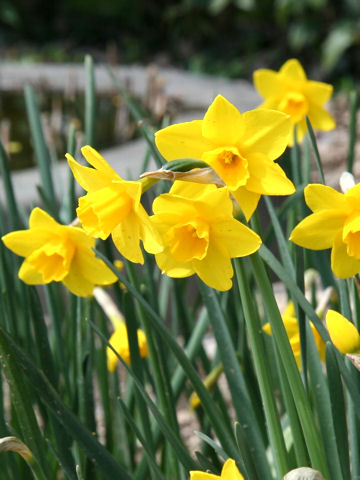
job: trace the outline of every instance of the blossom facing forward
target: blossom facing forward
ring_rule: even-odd
[[[154,200],[153,207],[154,214],[151,219],[161,235],[164,246],[164,251],[155,255],[156,261],[160,269],[170,277],[186,277],[196,274],[209,286],[222,291],[230,289],[232,285],[233,270],[230,258],[246,256],[258,250],[262,242],[258,235],[240,222],[233,218],[233,205],[226,188],[218,188],[214,185],[204,185],[187,182],[176,181],[168,194],[162,194]]]
[[[295,124],[297,127],[297,140],[301,142],[307,130],[306,117],[307,115],[313,127],[317,129],[326,131],[331,130],[335,127],[335,121],[328,111],[323,108],[331,96],[334,88],[330,85],[322,82],[308,80],[305,72],[299,61],[295,59],[290,59],[280,68],[279,72],[267,69],[260,69],[255,71],[253,75],[254,84],[259,93],[265,99],[260,107],[278,110],[289,115],[294,130]],[[293,144],[294,132],[289,138],[289,145]]]
[[[355,325],[339,313],[333,310],[328,310],[326,317],[326,324],[331,340],[339,351],[344,354],[360,354],[360,335]]]
[[[95,285],[107,285],[115,282],[117,278],[101,259],[96,258],[92,249],[95,245],[95,240],[88,235],[82,228],[62,225],[57,222],[48,214],[40,208],[35,208],[31,213],[29,221],[29,229],[12,232],[3,236],[2,240],[7,247],[18,255],[25,257],[18,274],[20,279],[30,285],[47,284],[53,281],[61,282],[74,294],[80,296],[90,296]]]
[[[299,370],[301,370],[301,349],[300,340],[299,325],[296,316],[294,304],[290,301],[282,315],[282,318],[286,332],[288,336],[289,342],[295,358]],[[315,328],[312,322],[310,322],[310,326],[315,342],[318,351],[321,359],[324,360],[325,354],[325,345],[318,332]],[[263,326],[263,330],[268,334],[271,335],[271,327],[269,322]]]
[[[345,193],[341,193],[328,186],[317,184],[310,184],[304,189],[305,201],[313,213],[300,222],[291,233],[290,240],[303,247],[315,250],[331,249],[331,267],[335,275],[340,278],[349,278],[360,272],[360,184],[355,185]]]
[[[227,100],[219,94],[208,109],[203,119],[171,125],[155,133],[155,141],[158,149],[167,161],[183,158],[191,158],[203,160],[215,170],[234,196],[248,220],[255,210],[261,195],[290,195],[296,190],[279,165],[274,162],[284,151],[288,143],[291,124],[288,116],[281,112],[264,109],[258,109],[246,112],[242,114]]]
[[[234,459],[228,458],[224,464],[220,476],[214,474],[208,473],[201,471],[190,471],[190,480],[244,480],[244,478],[239,471],[237,467]]]
[[[124,361],[128,364],[130,364],[130,352],[128,338],[128,334],[127,330],[126,325],[123,321],[119,321],[117,325],[114,332],[110,338],[109,341],[110,344]],[[137,337],[140,355],[143,359],[148,356],[148,349],[145,334],[143,330],[139,329],[137,331]],[[107,367],[110,372],[114,372],[116,368],[118,361],[118,357],[111,348],[107,347]]]
[[[141,240],[146,251],[150,253],[159,253],[162,249],[159,236],[156,230],[149,220],[149,216],[140,202],[142,191],[142,185],[140,181],[127,181],[122,179],[96,150],[89,146],[85,146],[81,150],[87,161],[93,168],[80,165],[69,153],[65,155],[75,178],[78,182],[88,193],[79,199],[79,205],[76,211],[84,229],[91,235],[104,240],[111,234],[115,246],[124,257],[133,262],[143,264],[144,260],[140,245]]]

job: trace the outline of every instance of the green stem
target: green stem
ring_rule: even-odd
[[[281,477],[289,471],[289,466],[287,454],[278,412],[275,403],[269,379],[268,370],[264,354],[264,347],[261,335],[262,330],[252,302],[252,297],[249,286],[244,267],[240,259],[236,259],[234,263],[236,275],[246,323],[253,358],[258,381],[268,429],[269,439],[276,465],[278,477]]]
[[[256,279],[261,291],[270,322],[272,334],[275,340],[289,383],[303,430],[305,440],[313,467],[321,472],[327,479],[328,475],[327,466],[319,435],[315,427],[314,421],[304,387],[301,380],[294,356],[291,349],[288,338],[274,295],[271,283],[269,279],[263,263],[259,255],[256,253],[250,257]]]

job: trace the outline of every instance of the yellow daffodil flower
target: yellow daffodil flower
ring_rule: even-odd
[[[298,368],[301,370],[301,357],[300,336],[299,332],[298,321],[295,314],[295,310],[293,302],[289,302],[283,314],[282,313],[282,318],[289,340]],[[321,338],[319,334],[312,323],[310,322],[311,330],[314,336],[315,342],[321,358],[324,359],[325,349],[325,345]],[[268,334],[271,335],[271,327],[269,323],[267,323],[263,326],[263,330]]]
[[[94,241],[82,228],[60,225],[53,218],[40,208],[35,208],[31,213],[29,221],[29,229],[12,232],[2,237],[4,244],[15,253],[26,258],[19,271],[19,278],[28,284],[45,284],[55,281],[62,282],[74,294],[80,296],[90,296],[95,285],[107,285],[115,282],[117,278],[101,259],[96,258],[92,249],[96,246]]]
[[[300,222],[291,233],[290,240],[303,247],[315,250],[319,250],[331,248],[331,267],[336,276],[340,278],[349,278],[360,272],[360,184],[356,185],[343,194],[328,186],[317,184],[310,184],[304,189],[305,201],[313,213]]]
[[[96,150],[89,146],[84,146],[81,151],[92,168],[83,166],[76,162],[70,154],[66,154],[69,165],[77,181],[88,193],[79,199],[79,206],[77,210],[77,214],[84,228],[88,233],[97,238],[105,239],[111,234],[115,245],[121,254],[130,261],[143,264],[144,260],[140,245],[140,239],[148,253],[159,253],[162,249],[158,233],[150,221],[148,215],[140,202],[142,190],[142,185],[140,181],[126,181],[122,179]]]
[[[333,310],[328,310],[326,317],[326,324],[331,340],[339,351],[344,354],[360,354],[360,335],[355,325],[348,320],[341,314]]]
[[[130,354],[126,324],[122,321],[118,322],[117,326],[114,332],[110,338],[109,342],[127,364],[130,364]],[[146,337],[144,331],[138,328],[137,334],[140,356],[144,358],[148,356],[148,350],[147,346]],[[111,348],[107,347],[107,367],[110,372],[114,372],[118,361],[118,358]]]
[[[227,186],[237,201],[248,220],[255,210],[261,195],[289,195],[295,191],[294,185],[286,176],[283,170],[274,162],[284,151],[288,142],[291,124],[288,116],[280,112],[263,109],[258,109],[246,112],[242,114],[227,100],[219,94],[208,109],[203,119],[171,125],[155,133],[155,140],[157,147],[166,160],[170,161],[181,158],[192,158],[202,160],[210,165],[217,173]]]
[[[208,473],[201,471],[190,471],[190,480],[244,480],[244,478],[239,471],[234,460],[230,458],[224,463],[220,476],[214,474]]]
[[[308,80],[303,68],[297,59],[290,59],[280,68],[279,72],[267,69],[260,69],[254,72],[253,78],[255,86],[259,93],[265,100],[260,107],[278,110],[289,115],[293,126],[297,125],[297,140],[301,142],[307,130],[305,118],[307,115],[313,127],[320,130],[332,130],[335,126],[335,122],[332,116],[323,108],[325,103],[330,99],[334,88],[330,85],[322,82]],[[289,145],[293,145],[293,132],[289,139]]]
[[[231,258],[245,256],[257,251],[261,244],[261,240],[259,236],[240,222],[233,218],[233,205],[226,188],[218,188],[214,185],[204,185],[187,182],[176,181],[168,194],[162,194],[154,200],[153,207],[154,215],[151,219],[158,229],[164,245],[164,251],[155,255],[156,261],[160,269],[170,277],[187,277],[196,273],[207,285],[222,291],[230,289],[232,285],[233,268],[231,262]]]

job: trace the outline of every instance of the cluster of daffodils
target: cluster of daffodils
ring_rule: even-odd
[[[29,229],[10,233],[1,238],[8,248],[25,259],[19,271],[19,277],[28,284],[46,284],[50,282],[61,282],[76,296],[91,296],[95,286],[111,285],[117,278],[103,261],[94,255],[95,239],[106,240],[110,235],[119,254],[131,262],[144,264],[143,250],[155,256],[156,262],[162,273],[175,278],[188,277],[195,274],[210,287],[223,291],[231,289],[233,273],[232,259],[253,254],[261,247],[261,237],[235,217],[240,209],[246,220],[250,219],[257,207],[261,195],[292,195],[295,191],[295,186],[276,161],[294,140],[301,141],[307,131],[306,117],[319,130],[331,130],[335,121],[323,107],[332,94],[332,87],[324,83],[308,80],[300,63],[294,59],[286,62],[278,72],[262,69],[254,72],[254,83],[264,101],[257,109],[242,113],[220,94],[216,97],[201,120],[175,124],[155,132],[155,143],[159,151],[167,161],[186,158],[204,162],[220,182],[200,183],[196,174],[175,181],[169,191],[155,198],[150,213],[146,211],[141,202],[142,195],[149,186],[146,180],[130,181],[122,179],[99,153],[90,146],[83,147],[82,152],[89,166],[80,165],[69,153],[66,157],[74,177],[87,193],[79,199],[77,211],[78,222],[69,226],[60,224],[38,207],[30,214]],[[334,274],[341,278],[348,278],[360,272],[360,186],[356,185],[345,193],[340,193],[327,186],[311,184],[305,188],[305,201],[313,213],[298,224],[289,238],[297,244],[310,249],[332,249],[331,264]],[[284,320],[296,357],[299,361],[298,335],[294,314],[286,314]],[[118,340],[125,333],[122,326],[115,329]],[[114,358],[109,368],[113,369]]]

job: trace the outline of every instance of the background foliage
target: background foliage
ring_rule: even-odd
[[[100,3],[94,0],[62,0],[44,3],[40,0],[0,0],[0,45],[8,47],[19,41],[26,45],[35,43],[43,58],[54,60],[80,59],[74,54],[69,59],[69,51],[83,51],[90,48],[104,51],[106,45],[116,45],[119,59],[124,62],[162,59],[191,69],[235,76],[246,76],[255,68],[265,65],[278,68],[282,59],[297,56],[307,68],[320,69],[331,79],[348,78],[356,79],[359,75],[360,3],[356,0],[305,0],[298,2],[286,0],[162,0],[155,2],[124,0],[120,1],[104,0]]]

